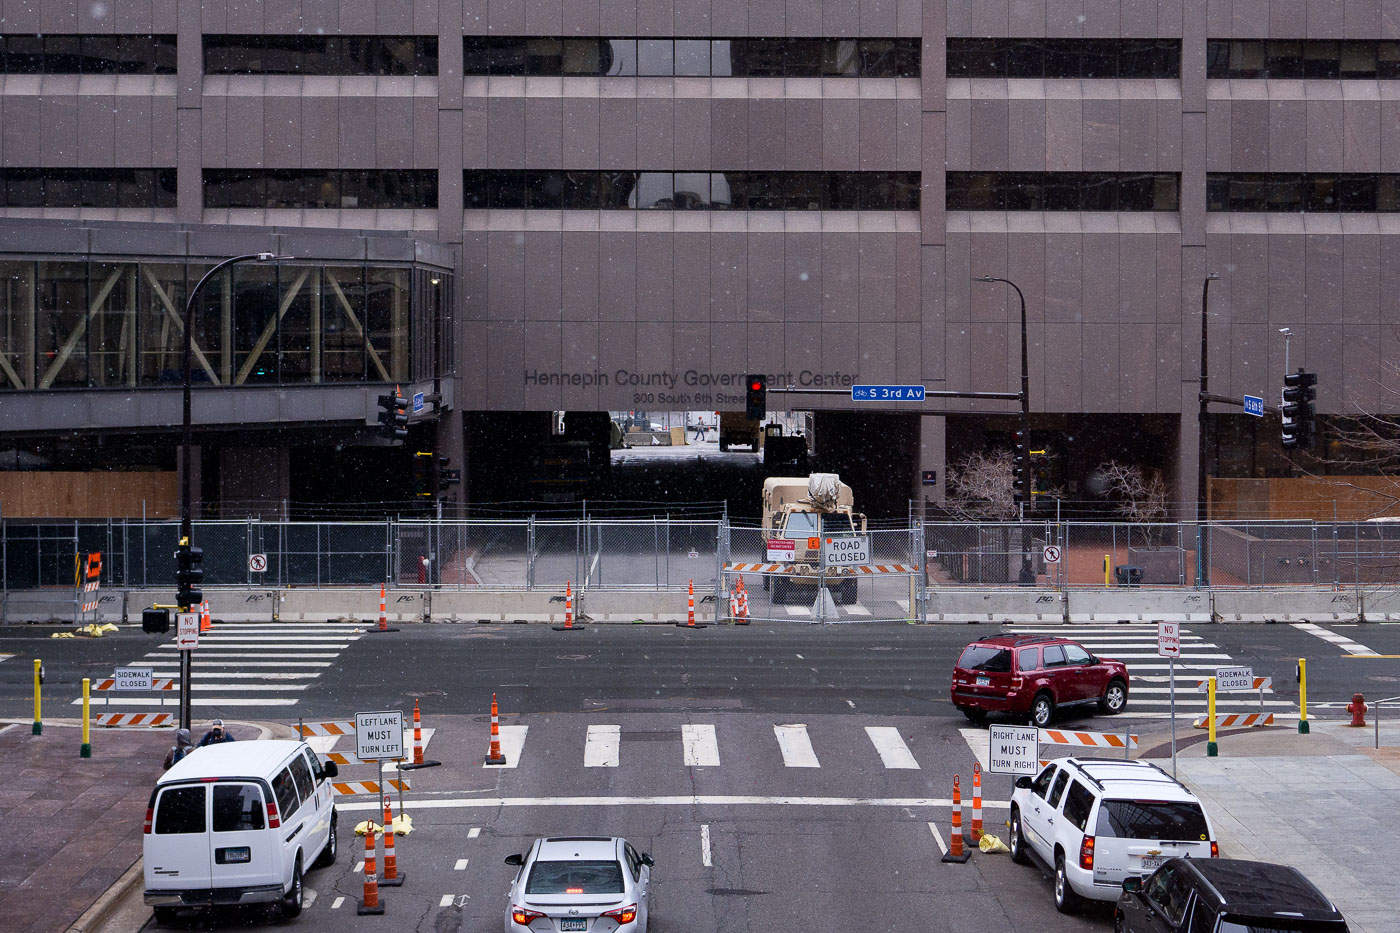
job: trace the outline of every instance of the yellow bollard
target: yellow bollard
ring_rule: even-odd
[[[33,677],[34,687],[34,720],[31,734],[38,735],[42,734],[41,697],[41,676],[42,664],[41,660],[36,658],[33,663],[34,673]]]
[[[1104,568],[1104,573],[1105,587],[1110,587],[1111,585],[1110,579],[1111,575],[1111,556],[1105,553],[1103,562]]]
[[[90,678],[83,678],[82,685],[82,742],[80,752],[80,758],[91,758],[90,729]]]
[[[1297,664],[1297,677],[1299,688],[1300,716],[1298,730],[1300,734],[1310,734],[1310,729],[1307,714],[1307,689],[1306,658],[1299,658]]]
[[[1216,689],[1217,681],[1215,677],[1210,677],[1208,681],[1208,709],[1207,713],[1208,725],[1207,757],[1218,757],[1218,750],[1216,728]]]

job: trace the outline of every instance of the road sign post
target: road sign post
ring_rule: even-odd
[[[1169,659],[1169,715],[1171,723],[1171,754],[1173,778],[1176,778],[1176,727],[1175,704],[1175,659],[1181,655],[1179,623],[1163,621],[1158,623],[1158,655]]]

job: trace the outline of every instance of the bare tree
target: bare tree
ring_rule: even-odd
[[[963,519],[1011,521],[1017,516],[1012,474],[1013,458],[1011,451],[971,453],[953,464],[947,472],[946,508]]]
[[[1161,529],[1157,526],[1167,520],[1169,490],[1159,472],[1145,473],[1140,466],[1108,461],[1097,466],[1096,472],[1102,479],[1104,495],[1115,500],[1116,512],[1129,522],[1139,526],[1147,544],[1154,545]]]

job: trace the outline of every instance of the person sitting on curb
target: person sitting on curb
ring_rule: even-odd
[[[176,744],[170,749],[165,758],[163,767],[167,770],[184,757],[192,750],[193,743],[190,730],[182,728],[176,731]]]
[[[202,738],[198,747],[203,747],[208,745],[234,741],[234,737],[224,729],[223,719],[214,719],[211,724],[211,728]]]

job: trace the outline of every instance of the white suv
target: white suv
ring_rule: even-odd
[[[1011,800],[1010,845],[1012,860],[1022,864],[1032,857],[1053,872],[1056,909],[1066,913],[1078,907],[1081,899],[1117,901],[1125,877],[1147,875],[1171,857],[1219,857],[1213,828],[1196,795],[1155,765],[1147,761],[1064,758],[1050,762],[1034,779],[1024,776],[1017,778]]]

